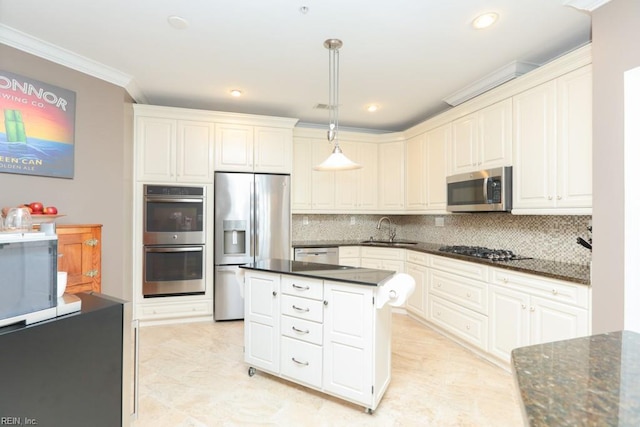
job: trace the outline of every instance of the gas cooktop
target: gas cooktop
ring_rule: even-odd
[[[475,246],[457,246],[444,246],[439,248],[439,251],[486,259],[493,261],[510,261],[515,260],[532,259],[519,256],[509,250],[497,249],[490,249],[485,247]]]

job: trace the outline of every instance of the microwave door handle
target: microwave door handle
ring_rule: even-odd
[[[488,193],[489,177],[485,177],[484,179],[483,192],[484,203],[486,203],[488,199]]]

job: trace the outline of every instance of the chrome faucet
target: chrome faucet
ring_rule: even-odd
[[[396,236],[396,232],[395,228],[392,228],[392,224],[390,218],[389,218],[385,216],[380,219],[377,224],[376,229],[380,230],[381,229],[381,225],[384,220],[387,220],[389,225],[389,242],[393,242],[393,241]]]

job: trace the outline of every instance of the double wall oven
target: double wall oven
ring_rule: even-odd
[[[206,198],[204,186],[178,186],[144,185],[143,221],[143,244],[144,248],[143,267],[143,294],[145,298],[167,296],[205,294],[205,244],[206,232],[205,228],[206,218],[205,214]]]

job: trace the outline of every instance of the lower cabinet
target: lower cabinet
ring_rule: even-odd
[[[66,293],[91,292],[101,292],[101,233],[102,225],[93,224],[79,225],[64,225],[60,224],[55,227],[58,238],[58,271],[66,271],[68,275]]]
[[[415,314],[425,319],[429,318],[428,303],[429,299],[428,266],[429,256],[428,254],[412,251],[407,251],[405,267],[405,272],[411,276],[415,281],[415,290],[408,298],[406,302],[406,309],[410,312]]]
[[[376,287],[306,278],[259,271],[247,270],[244,281],[245,297],[245,362],[251,365],[248,372],[252,376],[256,368],[266,372],[363,406],[371,411],[377,407],[390,381],[391,353],[391,311],[387,305],[377,310],[374,304]]]

